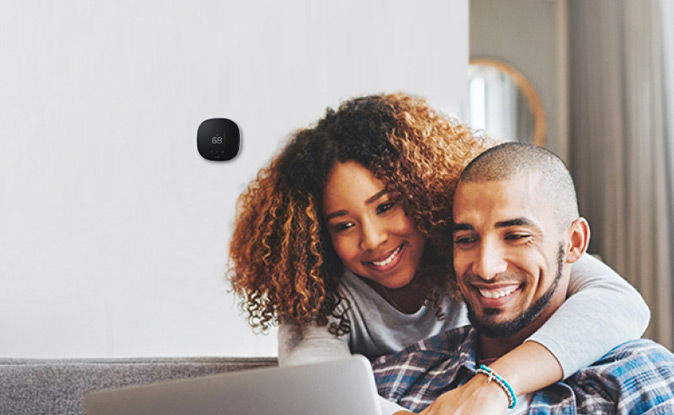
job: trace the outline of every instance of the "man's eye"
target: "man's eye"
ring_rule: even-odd
[[[377,206],[376,211],[377,214],[380,214],[385,212],[389,210],[394,207],[395,203],[394,201],[388,201]]]
[[[510,234],[505,237],[506,240],[515,241],[520,241],[525,240],[531,237],[531,235],[527,234]]]
[[[474,237],[470,236],[461,236],[463,237],[459,237],[455,238],[454,243],[459,246],[461,247],[465,247],[469,246],[475,242],[476,240]]]

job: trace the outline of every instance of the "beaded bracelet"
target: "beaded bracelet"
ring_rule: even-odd
[[[517,406],[517,401],[516,396],[514,391],[507,381],[486,365],[482,365],[477,369],[476,373],[482,374],[489,377],[488,383],[493,380],[506,394],[508,399],[508,409],[513,409]]]

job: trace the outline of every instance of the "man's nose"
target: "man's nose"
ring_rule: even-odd
[[[487,280],[491,279],[507,270],[507,263],[504,258],[504,252],[497,242],[488,240],[482,240],[477,258],[473,263],[473,273]]]
[[[384,227],[374,221],[367,220],[363,220],[362,225],[362,234],[360,243],[361,249],[368,250],[372,250],[377,248],[387,240],[388,235]]]

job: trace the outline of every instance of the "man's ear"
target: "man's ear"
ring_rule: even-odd
[[[575,219],[567,231],[566,260],[567,263],[575,263],[587,250],[590,238],[590,230],[589,225],[586,219],[582,217]]]

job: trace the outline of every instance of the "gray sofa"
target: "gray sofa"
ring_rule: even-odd
[[[38,359],[0,359],[0,415],[57,414],[71,415],[82,414],[81,399],[87,392],[99,389],[208,375],[277,365],[277,358],[161,358],[95,359],[50,360]]]

